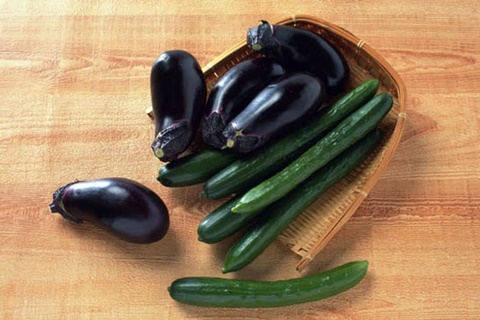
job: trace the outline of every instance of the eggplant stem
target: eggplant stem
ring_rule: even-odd
[[[158,158],[162,158],[164,155],[163,149],[161,148],[155,148],[154,151],[156,157]]]
[[[229,148],[233,148],[235,143],[236,142],[232,139],[228,139],[226,143],[226,146],[224,147]]]
[[[255,44],[250,48],[256,51],[260,51],[262,48],[262,46],[261,45],[257,43],[258,44]]]
[[[51,212],[54,213],[58,213],[60,214],[66,219],[76,223],[81,223],[82,219],[75,217],[68,213],[68,212],[65,208],[63,202],[63,198],[65,190],[70,186],[80,181],[75,181],[61,187],[55,191],[53,195],[53,199],[49,206]]]

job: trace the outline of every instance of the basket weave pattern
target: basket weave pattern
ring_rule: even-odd
[[[350,68],[349,91],[367,79],[376,78],[380,81],[379,92],[387,92],[393,96],[393,108],[379,126],[385,132],[385,137],[380,145],[356,170],[333,186],[291,224],[279,237],[280,241],[301,257],[297,270],[301,270],[324,248],[327,243],[352,216],[378,180],[380,175],[387,165],[399,143],[403,129],[406,116],[405,109],[405,88],[403,82],[393,68],[377,53],[362,40],[342,28],[310,16],[301,15],[292,17],[278,22],[276,24],[290,25],[299,28],[306,29],[319,34],[333,45],[345,56]],[[240,61],[257,56],[256,52],[247,48],[246,42],[242,41],[238,44],[212,61],[203,68],[207,83],[207,87],[211,89],[219,77]]]

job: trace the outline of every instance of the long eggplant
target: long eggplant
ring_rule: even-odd
[[[323,106],[323,102],[325,98],[325,86],[320,80],[308,74],[302,73],[293,73],[285,76],[273,82],[263,89],[228,125],[223,133],[227,140],[225,147],[233,148],[242,153],[247,153],[252,151],[263,145],[273,137],[280,135],[281,133],[291,129],[294,125]]]
[[[247,34],[247,45],[252,49],[268,56],[273,56],[281,58],[285,64],[287,72],[309,72],[318,77],[325,83],[328,95],[334,96],[344,91],[349,77],[349,67],[343,55],[325,39],[318,34],[305,30],[290,26],[278,25],[274,25],[262,20],[262,24],[248,29]]]
[[[156,157],[165,162],[174,160],[189,147],[199,127],[205,104],[207,92],[205,80],[200,66],[195,57],[186,51],[177,50],[163,52],[152,66],[151,75],[151,89],[152,107],[155,118],[155,138],[151,146]]]
[[[206,143],[216,148],[220,148],[225,145],[226,141],[222,133],[225,128],[232,118],[238,114],[258,92],[264,88],[269,82],[278,78],[284,74],[284,69],[277,59],[267,58],[253,58],[241,62],[230,69],[218,80],[211,91],[206,104],[202,129],[203,138]]]
[[[83,181],[75,181],[67,184],[56,190],[53,195],[53,200],[50,206],[51,213],[59,213],[66,219],[76,223],[87,221],[118,238],[128,242],[142,244],[151,243],[161,240],[167,233],[170,224],[169,211],[162,199],[153,191],[140,183],[129,179],[113,177]]]

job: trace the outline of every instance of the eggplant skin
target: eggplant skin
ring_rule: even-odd
[[[285,64],[287,72],[308,72],[320,78],[326,85],[327,94],[331,96],[337,95],[345,90],[349,76],[349,67],[343,55],[323,37],[310,31],[297,28],[291,26],[277,25],[273,25],[262,19],[262,24],[247,30],[247,45],[252,49],[268,56],[273,56],[281,58]]]
[[[201,68],[195,57],[186,51],[179,50],[165,51],[160,55],[152,66],[150,79],[152,104],[155,120],[155,138],[151,145],[155,155],[162,161],[166,162],[174,160],[189,147],[199,127],[206,101],[207,91],[205,79]]]
[[[170,222],[168,209],[162,199],[155,193],[145,186],[135,181],[124,178],[105,178],[86,181],[76,181],[65,185],[54,192],[50,209],[52,213],[59,213],[66,219],[78,223],[88,221],[118,238],[133,243],[145,244],[159,241],[167,234]]]
[[[217,148],[221,148],[226,142],[223,135],[223,131],[232,118],[238,114],[248,103],[257,94],[270,82],[284,75],[285,71],[283,66],[277,58],[258,57],[245,60],[235,65],[219,78],[212,89],[206,103],[202,128],[202,133],[204,141],[211,146]]]
[[[234,118],[228,125],[223,133],[227,141],[225,147],[236,149],[239,153],[248,153],[258,148],[263,145],[272,138],[280,135],[286,133],[294,127],[300,125],[305,118],[324,107],[323,103],[326,97],[325,86],[322,81],[317,78],[305,73],[293,73],[285,76],[273,82],[266,87],[249,103],[247,107]]]

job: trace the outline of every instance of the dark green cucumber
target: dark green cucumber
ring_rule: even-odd
[[[326,111],[302,128],[277,141],[272,143],[261,150],[248,157],[237,160],[206,181],[203,188],[202,196],[214,199],[218,199],[252,187],[259,183],[284,167],[297,156],[305,151],[315,143],[321,136],[336,125],[347,116],[370,100],[375,95],[380,82],[376,79],[370,79],[361,84],[351,91],[347,93],[331,106]]]
[[[225,273],[240,270],[257,258],[277,237],[293,221],[316,200],[322,194],[338,181],[346,176],[356,168],[379,144],[383,137],[383,133],[379,129],[375,129],[370,133],[331,161],[325,166],[313,174],[305,181],[284,197],[265,209],[260,213],[259,217],[240,239],[235,242],[226,255],[222,272]]]
[[[391,109],[393,104],[392,97],[386,93],[381,93],[346,118],[332,130],[309,149],[293,161],[286,167],[282,170],[259,184],[244,194],[238,202],[231,210],[236,213],[247,213],[257,211],[271,204],[285,195],[306,179],[312,174],[364,136],[376,127],[381,120],[386,116]]]
[[[365,277],[369,265],[368,261],[353,261],[324,272],[292,279],[269,281],[261,281],[230,279],[211,277],[188,277],[174,280],[168,289],[170,296],[175,300],[184,304],[206,307],[237,308],[264,308],[281,307],[324,299],[341,293],[355,286]]]
[[[216,243],[229,237],[252,221],[256,216],[256,212],[241,215],[231,212],[231,208],[236,204],[240,197],[241,196],[237,196],[225,202],[205,217],[199,224],[197,230],[198,240],[202,242],[211,244]]]
[[[236,160],[237,158],[233,153],[229,152],[209,149],[205,149],[197,153],[190,154],[181,158],[172,161],[161,167],[158,174],[157,180],[163,185],[169,187],[179,187],[192,185],[202,183]]]

